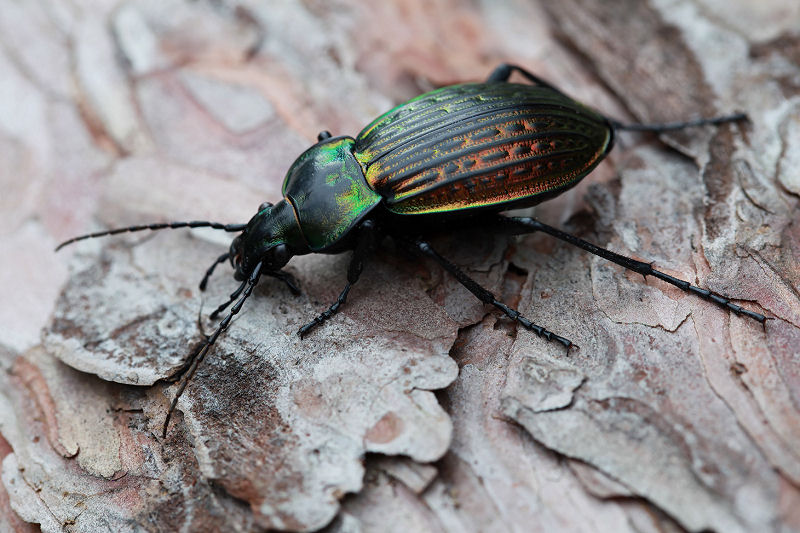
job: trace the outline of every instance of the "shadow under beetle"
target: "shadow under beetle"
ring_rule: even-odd
[[[591,110],[523,68],[504,64],[495,69],[486,82],[452,85],[423,94],[381,115],[354,137],[319,133],[318,142],[299,156],[288,171],[282,189],[283,198],[277,204],[263,203],[248,224],[223,224],[205,221],[158,223],[97,232],[65,241],[57,249],[78,240],[132,231],[206,227],[237,233],[228,252],[216,258],[199,285],[203,291],[216,266],[229,260],[241,285],[209,316],[214,319],[233,303],[227,315],[189,358],[173,380],[185,376],[167,413],[163,430],[164,437],[177,401],[200,363],[250,295],[262,275],[282,279],[294,293],[300,293],[296,280],[282,269],[292,256],[313,253],[336,253],[353,249],[345,287],[331,306],[297,331],[301,337],[337,313],[362,272],[364,260],[384,235],[434,260],[484,303],[492,305],[525,328],[569,349],[574,343],[534,323],[496,299],[494,295],[438,253],[422,238],[432,226],[479,224],[507,234],[544,232],[645,276],[650,275],[763,324],[767,317],[734,304],[728,299],[656,270],[649,264],[611,252],[531,218],[501,216],[499,211],[535,205],[568,190],[595,168],[612,148],[616,130],[662,132],[690,127],[748,120],[744,114],[665,124],[623,124]],[[531,85],[507,82],[514,71],[526,78]]]

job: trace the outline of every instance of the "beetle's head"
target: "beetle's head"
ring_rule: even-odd
[[[302,242],[298,241],[299,231],[291,204],[284,199],[274,205],[265,203],[260,206],[257,214],[252,217],[244,231],[233,240],[230,247],[230,260],[235,269],[234,278],[238,281],[243,281],[248,278],[258,263],[262,262],[262,272],[275,272],[281,269],[296,253],[297,248],[302,246]]]

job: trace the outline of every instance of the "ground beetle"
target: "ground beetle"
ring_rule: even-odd
[[[336,253],[353,249],[345,287],[333,305],[298,330],[301,337],[337,313],[362,271],[365,258],[384,235],[438,263],[484,303],[492,305],[525,328],[570,349],[574,343],[534,323],[506,305],[439,254],[422,238],[431,226],[479,224],[509,234],[544,232],[645,276],[650,275],[763,324],[767,317],[743,308],[720,296],[654,269],[650,264],[611,252],[531,218],[501,216],[497,213],[508,209],[535,205],[568,190],[595,168],[612,148],[616,130],[662,132],[696,126],[747,120],[744,114],[666,124],[624,124],[606,117],[572,99],[547,82],[518,66],[500,65],[485,82],[447,86],[412,99],[377,118],[355,137],[333,137],[327,131],[291,165],[282,187],[283,198],[277,204],[263,203],[248,224],[223,224],[205,221],[162,223],[134,226],[80,236],[62,243],[57,249],[82,239],[132,231],[206,227],[239,233],[230,246],[209,268],[199,286],[202,291],[217,264],[230,260],[239,288],[211,314],[212,320],[233,303],[228,314],[190,357],[177,376],[186,375],[170,407],[164,425],[164,436],[177,401],[203,358],[242,307],[263,274],[283,280],[295,294],[300,292],[293,276],[281,270],[293,256],[314,253]],[[513,72],[523,75],[531,84],[508,83]]]

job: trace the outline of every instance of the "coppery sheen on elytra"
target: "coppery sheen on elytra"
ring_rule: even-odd
[[[613,132],[605,118],[549,88],[518,84],[489,82],[449,86],[418,97],[381,116],[356,137],[356,156],[366,169],[365,176],[370,186],[384,198],[389,211],[401,214],[420,214],[470,209],[500,204],[508,208],[514,203],[538,203],[535,199],[544,193],[559,191],[572,185],[594,168],[610,147]]]

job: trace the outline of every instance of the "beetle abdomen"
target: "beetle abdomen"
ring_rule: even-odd
[[[399,214],[419,214],[458,210],[502,204],[536,203],[573,185],[592,170],[610,148],[612,131],[605,118],[550,88],[504,83],[480,83],[447,87],[418,97],[381,116],[360,133],[356,141],[356,155],[366,169],[366,179],[370,186],[384,198],[388,209]]]

